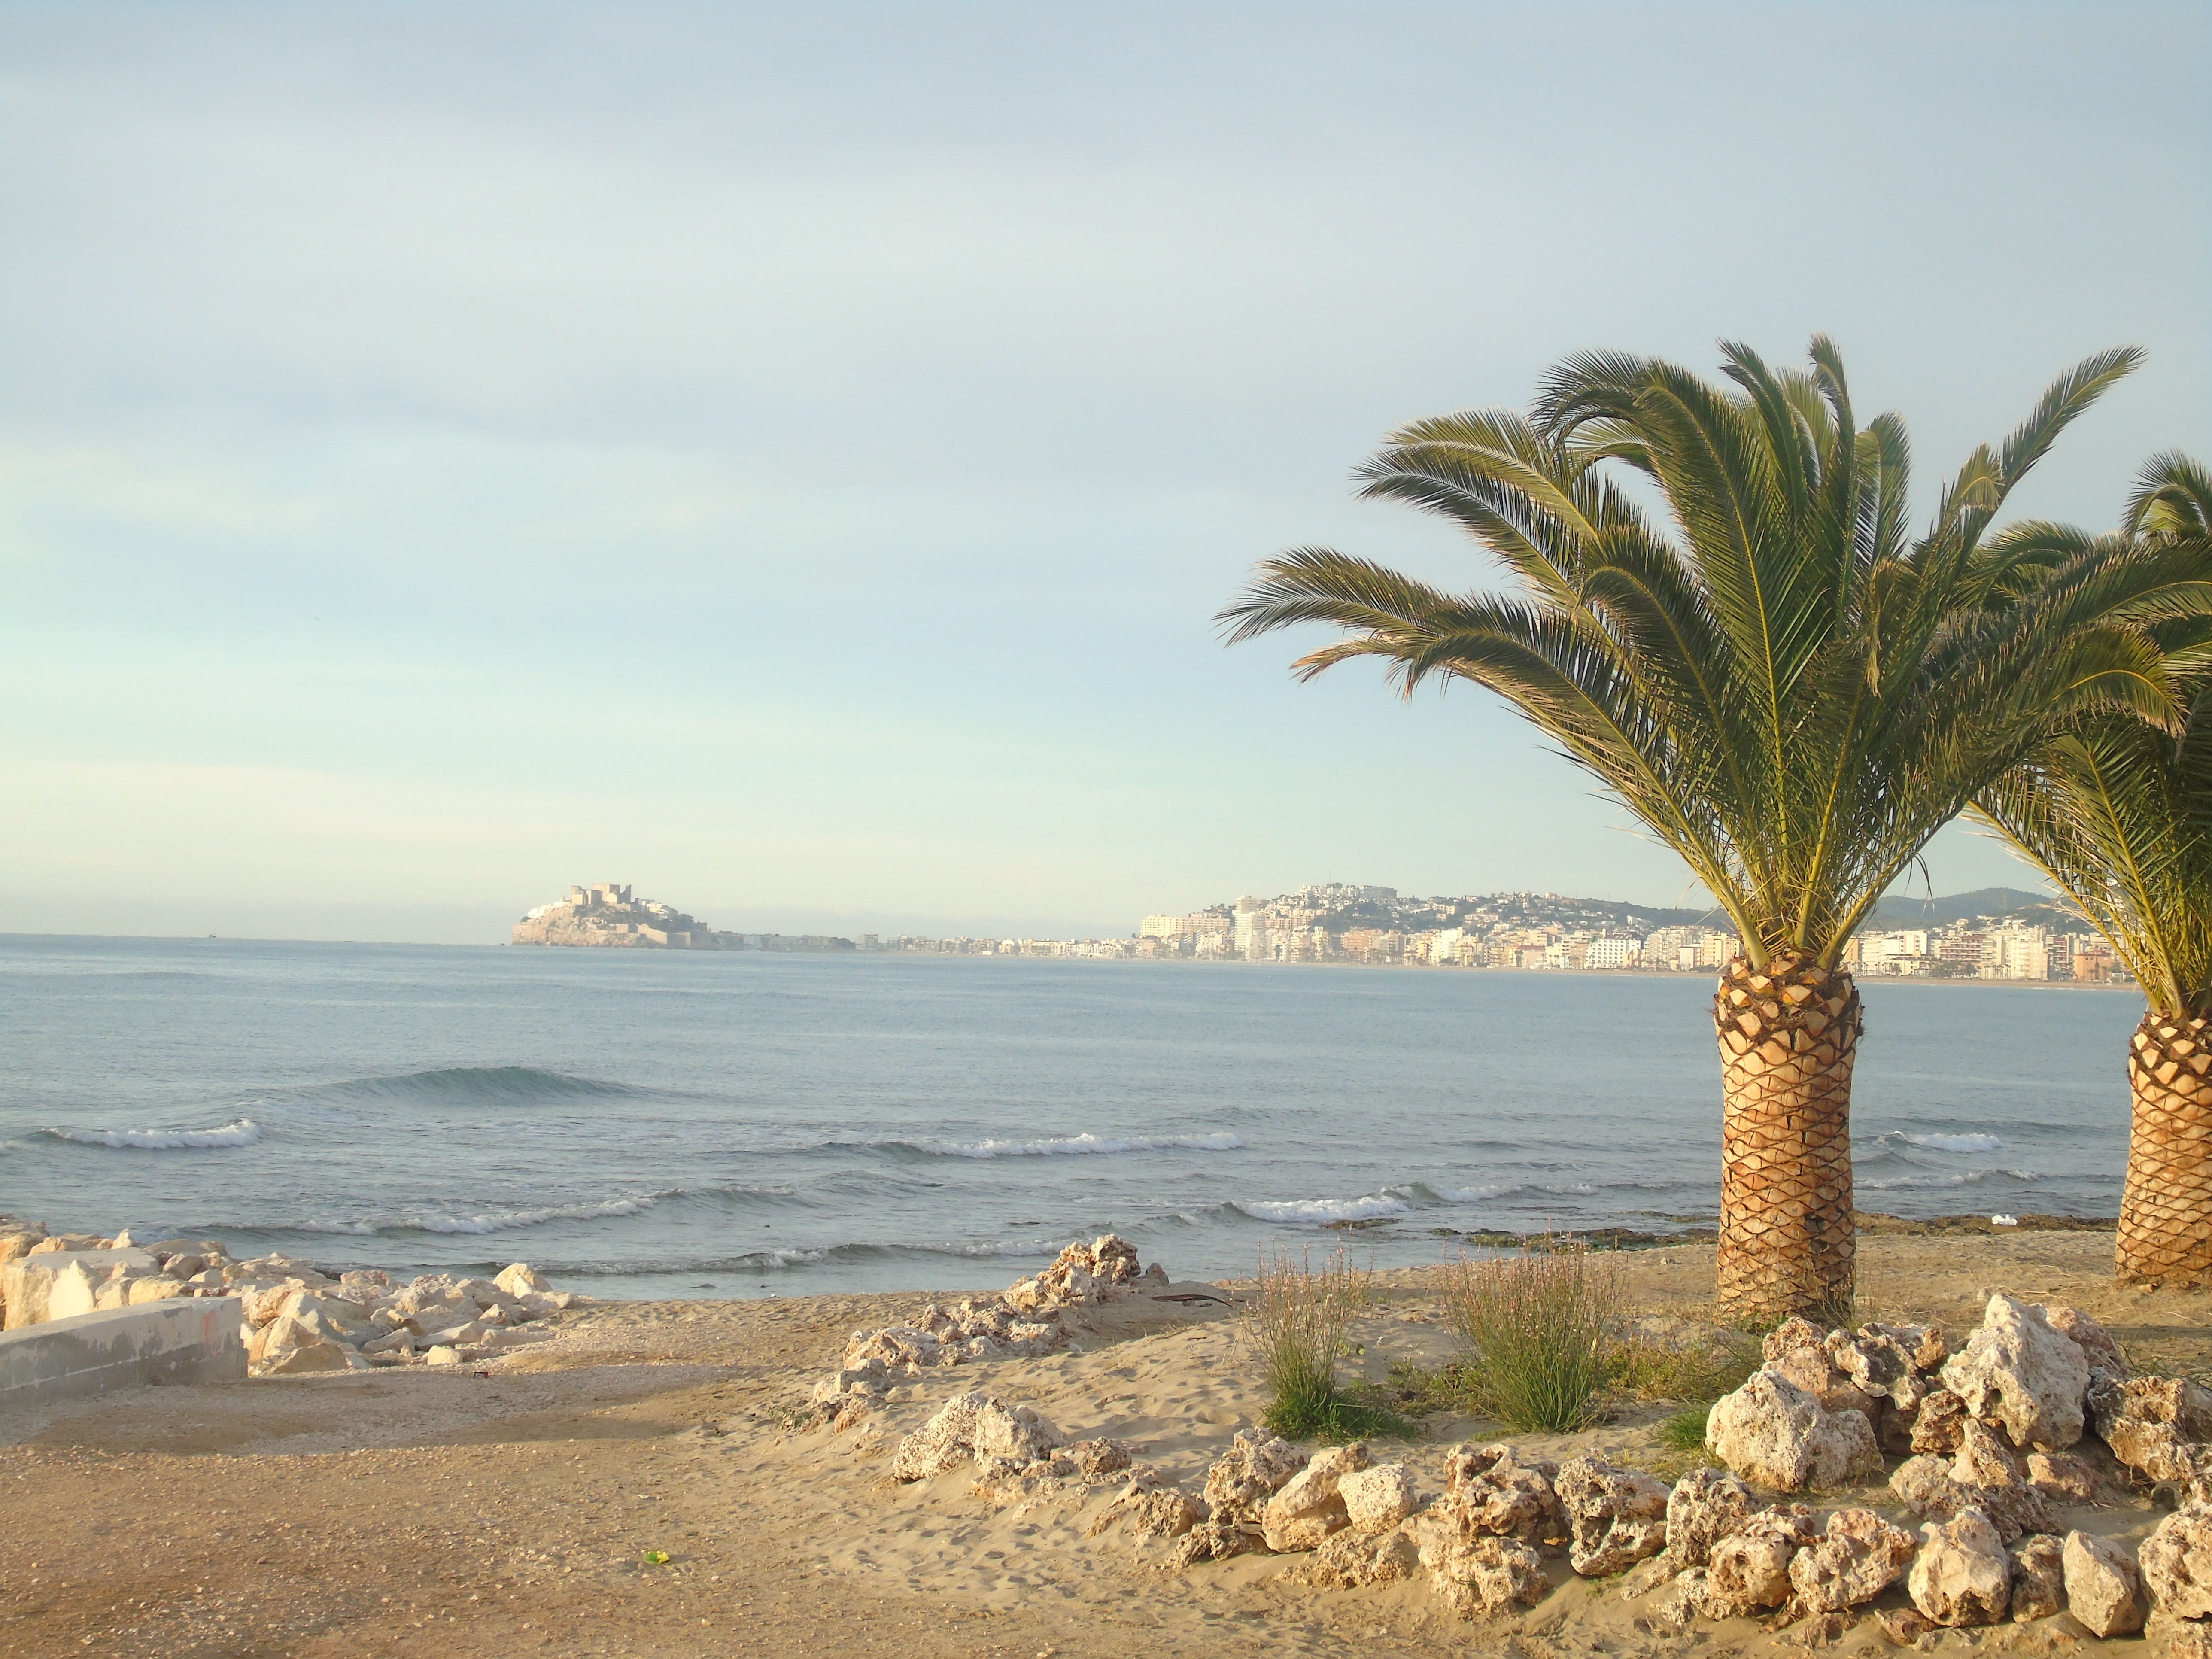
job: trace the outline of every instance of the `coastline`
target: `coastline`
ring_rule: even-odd
[[[1468,1625],[1413,1584],[1322,1591],[1298,1578],[1299,1557],[1259,1556],[1168,1571],[1164,1542],[1087,1531],[1104,1501],[998,1503],[969,1493],[967,1475],[900,1486],[883,1478],[890,1448],[956,1391],[978,1388],[1036,1406],[1069,1432],[1121,1435],[1183,1483],[1265,1407],[1264,1386],[1225,1304],[1177,1305],[1164,1322],[1079,1340],[1066,1352],[933,1370],[891,1391],[873,1433],[785,1427],[856,1328],[915,1318],[930,1297],[893,1294],[737,1301],[600,1303],[557,1315],[561,1339],[466,1370],[269,1378],[226,1389],[149,1389],[0,1421],[0,1477],[21,1513],[43,1516],[33,1567],[0,1584],[0,1652],[318,1656],[354,1653],[756,1654],[780,1659],[892,1648],[921,1659],[987,1655],[1103,1659],[1136,1650],[1426,1656],[1510,1650],[1556,1656],[1790,1651],[1790,1637],[1745,1620],[1671,1635],[1607,1581],[1565,1578],[1534,1610]],[[2212,1293],[2116,1286],[2107,1232],[2025,1230],[1983,1237],[1862,1233],[1862,1297],[1870,1312],[1971,1325],[1990,1286],[2081,1306],[2109,1326],[2140,1366],[2212,1376]],[[1433,1364],[1449,1347],[1419,1270],[1392,1270],[1355,1328],[1348,1373],[1379,1382],[1404,1358]],[[1635,1313],[1662,1325],[1710,1315],[1713,1250],[1702,1243],[1624,1253],[1620,1264]],[[1634,1400],[1580,1436],[1510,1437],[1553,1458],[1587,1448],[1642,1468],[1660,1461],[1667,1401]],[[1499,1437],[1499,1425],[1444,1414],[1423,1420],[1418,1439],[1377,1447],[1432,1486],[1449,1444]],[[2040,1626],[1992,1626],[1984,1645],[2045,1653]],[[2081,1524],[2141,1529],[2151,1515],[2104,1509]],[[1869,1623],[1841,1650],[1881,1651]]]

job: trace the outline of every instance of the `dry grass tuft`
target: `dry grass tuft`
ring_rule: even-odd
[[[1483,1261],[1462,1260],[1442,1268],[1440,1287],[1447,1325],[1466,1346],[1473,1391],[1485,1411],[1521,1431],[1572,1432],[1594,1421],[1599,1395],[1610,1379],[1612,1339],[1621,1321],[1623,1304],[1617,1266],[1585,1250],[1568,1249]]]
[[[1296,1261],[1278,1249],[1260,1261],[1255,1293],[1243,1317],[1244,1339],[1265,1370],[1273,1399],[1264,1421],[1273,1431],[1291,1438],[1351,1439],[1382,1432],[1406,1432],[1409,1425],[1397,1414],[1355,1401],[1336,1382],[1335,1361],[1346,1350],[1350,1322],[1370,1301],[1367,1274],[1352,1267],[1346,1251],[1339,1247],[1316,1269],[1308,1252]]]

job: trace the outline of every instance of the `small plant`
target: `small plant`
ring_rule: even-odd
[[[1594,1421],[1596,1398],[1609,1379],[1611,1340],[1621,1313],[1616,1266],[1582,1249],[1551,1249],[1485,1261],[1462,1260],[1442,1269],[1445,1322],[1465,1346],[1475,1396],[1486,1412],[1522,1431],[1573,1432]]]
[[[1340,1387],[1335,1378],[1335,1359],[1351,1350],[1346,1336],[1352,1319],[1368,1301],[1365,1275],[1352,1268],[1341,1248],[1315,1269],[1309,1253],[1296,1262],[1279,1249],[1261,1260],[1255,1293],[1244,1315],[1244,1335],[1265,1369],[1273,1400],[1263,1419],[1269,1429],[1286,1437],[1347,1441],[1380,1433],[1407,1434],[1413,1425],[1379,1401],[1377,1390],[1364,1386]]]
[[[1705,1449],[1710,1406],[1690,1406],[1672,1414],[1661,1425],[1659,1437],[1662,1446],[1673,1452],[1699,1452]]]

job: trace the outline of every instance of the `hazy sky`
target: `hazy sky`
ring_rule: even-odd
[[[1525,403],[1546,363],[1581,347],[1657,351],[1709,368],[1723,334],[1793,360],[1816,329],[1839,338],[1861,410],[1906,415],[1923,485],[2019,419],[2050,376],[2096,348],[2137,341],[2152,361],[2066,441],[2021,508],[2106,525],[2143,456],[2166,445],[2211,454],[2212,7],[2095,5],[1430,7],[18,4],[0,10],[0,928],[485,939],[572,881],[623,879],[726,926],[1128,933],[1141,913],[1334,878],[1430,891],[1534,888],[1672,903],[1686,877],[1496,702],[1467,688],[1401,705],[1364,669],[1293,686],[1285,637],[1224,652],[1210,620],[1255,560],[1292,542],[1327,540],[1462,583],[1484,567],[1437,524],[1349,498],[1347,472],[1395,422],[1462,405]],[[1930,858],[1937,891],[2024,878],[2002,851],[1954,829]]]

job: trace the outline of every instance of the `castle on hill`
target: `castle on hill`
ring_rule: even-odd
[[[515,945],[708,950],[746,949],[745,935],[711,929],[693,917],[660,902],[635,900],[629,884],[608,884],[571,887],[565,900],[532,908],[513,928],[512,941]]]

